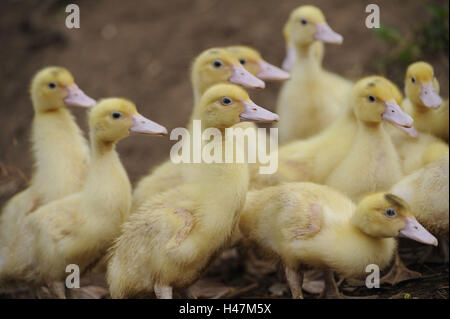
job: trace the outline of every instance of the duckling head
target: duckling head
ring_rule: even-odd
[[[231,52],[232,52],[239,61],[244,68],[252,74],[261,79],[265,81],[283,81],[289,79],[290,77],[289,73],[265,61],[257,50],[247,46],[232,46],[227,48]]]
[[[402,110],[398,103],[399,99],[399,91],[393,88],[393,83],[380,76],[369,76],[358,81],[353,87],[351,95],[351,99],[355,114],[359,120],[368,123],[380,123],[384,120],[398,127],[411,128],[413,123],[412,117]]]
[[[322,12],[319,8],[309,5],[305,5],[293,10],[286,25],[284,30],[285,38],[289,39],[289,41],[298,46],[306,46],[316,41],[320,41],[330,43],[341,44],[343,41],[343,37],[339,34],[332,30],[330,26],[328,25]]]
[[[38,72],[32,79],[30,91],[34,107],[36,112],[46,112],[58,109],[65,106],[70,106],[91,107],[95,105],[95,100],[87,96],[75,83],[72,74],[64,68],[60,67],[46,67]]]
[[[374,78],[379,78],[385,81],[390,86],[395,100],[400,107],[402,106],[403,96],[398,86],[388,79],[385,78],[381,76],[374,76]],[[420,137],[419,136],[419,132],[412,126],[411,127],[401,126],[391,122],[391,124],[398,128],[411,137],[416,138]]]
[[[246,70],[232,52],[224,48],[212,48],[201,53],[195,60],[192,67],[192,81],[201,93],[214,84],[228,82],[251,88],[257,88],[262,89],[266,86],[264,82]]]
[[[352,218],[352,223],[364,233],[372,237],[384,238],[395,237],[401,237],[408,238],[426,244],[437,246],[438,240],[421,225],[412,214],[408,205],[404,200],[390,193],[381,192],[372,194],[366,196],[360,201]]]
[[[225,83],[215,85],[207,90],[200,99],[198,113],[204,128],[213,127],[223,129],[230,127],[238,123],[247,121],[252,122],[277,122],[279,119],[278,115],[267,110],[255,104],[249,97],[248,93],[240,86]]]
[[[440,91],[439,83],[435,77],[433,67],[429,64],[425,62],[417,62],[410,65],[407,70],[405,81],[405,92],[407,96],[413,104],[425,106],[425,107],[434,109],[439,107],[442,103],[442,99],[439,95],[439,89]]]
[[[92,108],[89,114],[89,126],[92,137],[98,142],[106,144],[112,144],[130,135],[167,135],[166,128],[146,118],[139,114],[135,106],[131,101],[121,98],[108,98],[100,101],[96,106]]]
[[[292,43],[290,39],[289,26],[289,21],[284,24],[283,30],[283,35],[285,39],[286,45],[286,55],[282,63],[282,68],[287,71],[291,71],[297,59],[297,55],[295,47]],[[312,53],[314,58],[320,63],[322,63],[324,55],[324,45],[322,41],[317,41],[312,44]]]

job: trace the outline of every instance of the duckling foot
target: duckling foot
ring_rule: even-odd
[[[420,278],[423,276],[418,272],[413,271],[407,268],[400,258],[398,254],[396,254],[394,263],[388,273],[380,279],[380,283],[387,283],[393,286],[401,282]]]
[[[303,273],[296,270],[296,269],[286,266],[285,269],[285,273],[287,282],[291,292],[293,300],[294,299],[303,299],[302,287],[303,281]]]
[[[157,284],[154,285],[154,290],[157,298],[160,299],[173,299],[173,291],[172,287],[168,286],[164,286]]]

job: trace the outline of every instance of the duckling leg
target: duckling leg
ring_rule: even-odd
[[[287,282],[291,292],[293,300],[294,299],[303,299],[302,287],[303,281],[303,272],[297,270],[288,266],[285,266],[285,273]]]
[[[342,299],[346,297],[342,294],[341,294],[339,290],[338,285],[335,280],[334,273],[333,271],[329,270],[325,271],[325,286],[322,292],[319,297],[320,298],[333,299]]]
[[[408,269],[402,261],[398,253],[396,253],[394,263],[389,272],[384,276],[380,279],[380,283],[387,283],[393,286],[401,282],[414,279],[420,278],[423,276],[418,272],[413,271]]]
[[[173,299],[173,290],[171,286],[162,286],[158,284],[155,284],[154,286],[154,290],[157,298],[160,299]]]

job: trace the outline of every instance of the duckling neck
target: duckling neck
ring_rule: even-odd
[[[89,158],[89,152],[86,141],[74,118],[68,110],[64,108],[60,108],[52,111],[42,112],[36,112],[32,124],[31,137],[33,148],[33,154],[35,165],[31,185],[37,185],[36,192],[44,194],[52,194],[53,198],[42,198],[44,202],[62,197],[74,192],[79,191],[86,174],[87,163]]]
[[[355,147],[359,148],[363,148],[367,150],[370,145],[370,149],[375,150],[383,151],[387,148],[384,146],[393,146],[389,136],[385,130],[381,122],[365,122],[358,120],[358,128],[357,135],[355,141]]]
[[[314,47],[313,43],[307,44],[298,44],[296,47],[297,58],[294,65],[294,70],[300,70],[297,72],[293,72],[293,74],[300,72],[307,72],[313,74],[322,70],[321,61],[314,53]]]
[[[90,207],[97,208],[91,213],[103,212],[112,218],[115,217],[120,218],[116,222],[124,221],[128,215],[131,202],[131,186],[126,172],[115,149],[115,143],[100,141],[91,137],[91,160],[88,171],[88,176],[84,188],[86,203]]]
[[[103,141],[98,139],[94,136],[91,134],[90,138],[91,146],[91,153],[93,158],[99,158],[110,153],[115,153],[115,142],[111,141]]]
[[[367,276],[366,267],[371,264],[377,265],[381,270],[388,266],[392,258],[396,248],[396,241],[392,238],[373,237],[365,233],[350,221],[337,232],[336,242],[339,243],[336,247],[337,256],[336,260],[332,261],[338,272],[346,276]]]
[[[420,101],[412,102],[413,106],[413,112],[417,114],[422,114],[426,113],[430,111],[430,108],[427,107],[419,100]]]

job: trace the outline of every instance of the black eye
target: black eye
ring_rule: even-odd
[[[233,102],[232,101],[231,99],[227,97],[223,97],[221,100],[221,103],[224,105],[229,105]]]
[[[375,102],[375,100],[376,100],[374,96],[370,95],[369,94],[368,98],[370,102]]]
[[[395,217],[397,214],[395,210],[391,208],[390,208],[385,211],[385,215],[388,217]]]
[[[245,59],[241,59],[239,60],[241,64],[241,65],[245,65],[247,61]]]
[[[305,19],[301,19],[300,21],[302,25],[306,25],[307,24],[307,20]]]
[[[56,84],[54,82],[50,82],[48,85],[48,87],[52,89],[56,88]]]
[[[221,67],[223,65],[222,61],[218,60],[216,60],[213,62],[213,66],[217,68]]]
[[[122,113],[118,112],[114,112],[113,114],[112,112],[112,118],[114,119],[118,119],[122,117]]]
[[[414,77],[411,77],[411,82],[413,83],[417,82],[416,81]]]

